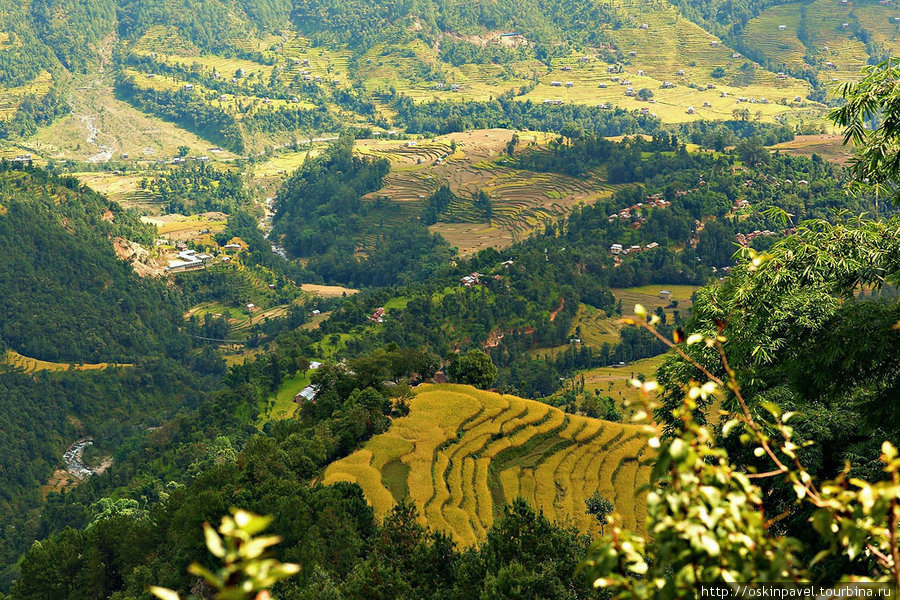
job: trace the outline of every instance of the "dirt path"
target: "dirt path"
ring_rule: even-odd
[[[554,310],[550,313],[550,319],[549,317],[550,323],[554,321],[558,313],[563,309],[565,301],[565,298],[561,298],[559,306]]]

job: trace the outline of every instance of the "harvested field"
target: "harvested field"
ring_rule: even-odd
[[[102,363],[65,363],[45,361],[24,356],[12,350],[7,350],[4,361],[0,363],[0,370],[7,368],[21,369],[27,373],[31,373],[39,371],[68,371],[70,370],[79,371],[104,370],[108,368],[119,367],[130,367],[134,366],[130,364]]]
[[[300,286],[303,291],[319,297],[328,298],[348,296],[356,294],[360,290],[339,286],[335,286],[315,284],[311,284],[307,283]]]
[[[844,166],[848,165],[853,155],[851,146],[843,146],[843,137],[838,135],[797,135],[794,140],[771,146],[770,150],[776,150],[786,154],[805,156],[817,154],[826,160]]]
[[[383,517],[400,498],[408,498],[416,504],[425,523],[452,536],[462,546],[481,542],[503,505],[521,496],[553,520],[575,525],[585,532],[598,533],[597,521],[585,514],[584,500],[598,490],[612,500],[626,526],[642,528],[644,515],[641,487],[648,482],[652,455],[638,427],[568,415],[549,405],[461,385],[420,385],[408,416],[396,419],[387,433],[372,438],[362,450],[326,468],[324,484],[346,481],[359,483],[377,514]]]

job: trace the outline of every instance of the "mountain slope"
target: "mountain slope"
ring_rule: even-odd
[[[457,542],[467,545],[482,540],[504,504],[522,497],[553,520],[575,524],[582,531],[598,532],[595,518],[586,514],[584,501],[596,490],[612,501],[627,525],[640,528],[644,517],[642,486],[649,481],[651,454],[638,427],[567,414],[546,404],[457,385],[422,385],[411,403],[409,416],[396,419],[387,433],[372,438],[361,450],[327,467],[324,483],[358,482],[377,514],[384,515],[403,497],[412,500],[430,526],[450,534]]]

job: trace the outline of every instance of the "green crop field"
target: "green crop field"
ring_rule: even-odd
[[[452,536],[459,544],[470,545],[482,540],[502,506],[520,495],[553,520],[577,525],[581,530],[598,533],[597,521],[585,513],[584,500],[597,490],[614,502],[616,511],[627,525],[641,529],[645,516],[642,486],[648,483],[652,454],[637,426],[618,424],[566,414],[543,403],[457,385],[420,385],[407,417],[396,419],[387,433],[372,438],[363,449],[327,468],[322,481],[327,484],[345,481],[358,483],[378,515],[384,516],[399,499],[408,498],[416,504],[425,523]]]
[[[806,48],[798,37],[802,16],[796,5],[788,4],[771,7],[747,23],[742,33],[742,40],[774,64],[783,64],[792,68],[802,68]]]

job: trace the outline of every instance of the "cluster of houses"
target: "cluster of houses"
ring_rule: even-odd
[[[465,287],[472,287],[481,283],[481,277],[483,277],[483,274],[477,272],[473,272],[470,274],[465,276],[460,279],[460,283]]]
[[[29,154],[24,154],[20,155],[8,160],[13,163],[17,163],[30,166],[32,163],[32,156],[29,152]]]
[[[621,209],[618,213],[609,214],[608,222],[613,222],[616,220],[622,220],[643,222],[645,219],[642,214],[644,208],[667,208],[671,203],[657,195],[647,196],[647,201],[633,205],[629,207]]]
[[[761,178],[762,182],[771,185],[776,186],[780,184],[776,177],[770,177],[763,175]],[[799,187],[805,187],[809,184],[808,180],[802,179],[796,182]],[[747,179],[744,183],[744,187],[753,187],[756,183],[751,179]],[[794,186],[794,181],[790,179],[784,179],[783,184],[787,186]]]
[[[658,248],[659,244],[656,242],[650,242],[644,246],[636,245],[625,247],[621,244],[616,243],[610,246],[610,254],[617,257],[639,252],[652,250]]]
[[[177,260],[171,260],[165,270],[168,273],[176,273],[205,268],[205,265],[215,257],[213,255],[205,253],[198,253],[192,249],[184,249],[179,252],[177,256]]]
[[[460,279],[460,284],[465,287],[472,287],[482,283],[482,278],[486,276],[478,272],[473,272],[465,276]],[[500,266],[507,269],[515,264],[511,258],[500,263]],[[493,280],[500,280],[503,278],[499,275],[494,275]]]
[[[735,235],[735,239],[740,246],[746,247],[750,245],[752,241],[760,237],[767,236],[775,236],[777,233],[767,229],[765,230],[755,230],[747,234],[739,233]]]
[[[461,88],[461,84],[455,83],[450,84],[449,87],[443,82],[438,82],[434,85],[436,90],[441,90],[448,89],[453,92],[458,92]]]
[[[755,103],[764,104],[768,104],[769,100],[765,97],[757,99],[752,97],[748,98],[742,96],[737,98],[737,103],[744,103],[757,104]]]
[[[205,155],[200,156],[187,156],[183,157],[179,156],[173,157],[171,160],[171,164],[184,164],[189,161],[205,163],[209,162],[210,158]],[[127,155],[123,155],[123,158],[127,158]]]

